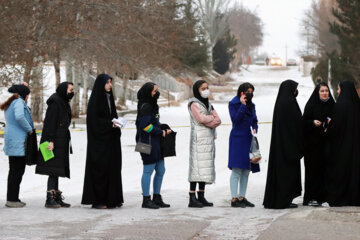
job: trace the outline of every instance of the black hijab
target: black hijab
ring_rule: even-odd
[[[26,97],[29,93],[30,95],[30,90],[27,86],[23,85],[15,85],[11,86],[8,90],[8,92],[12,93],[16,93],[19,94],[20,98],[21,97],[24,101]]]
[[[207,83],[205,80],[199,80],[195,82],[193,86],[193,93],[194,97],[201,101],[206,107],[207,111],[209,108],[209,99],[207,98],[203,98],[200,93],[199,89],[202,84]]]
[[[65,102],[69,102],[71,99],[68,98],[68,92],[67,94],[68,85],[73,85],[73,83],[69,82],[63,82],[59,84],[56,90],[56,92]]]
[[[95,81],[89,101],[88,105],[87,114],[87,121],[88,129],[96,134],[102,132],[102,129],[107,129],[107,125],[101,126],[100,119],[106,119],[111,120],[118,117],[116,110],[113,94],[111,89],[110,92],[106,92],[105,86],[109,79],[112,80],[112,77],[106,74],[101,74],[97,76]],[[107,95],[105,94],[110,94],[110,103],[111,109],[110,111]]]
[[[147,82],[140,88],[137,94],[138,101],[137,110],[138,115],[139,117],[141,113],[140,112],[142,106],[146,103],[150,105],[151,105],[151,114],[158,114],[159,112],[159,107],[157,103],[157,98],[153,97],[152,96],[151,94],[156,84],[152,82]]]
[[[331,93],[329,86],[324,82],[322,82],[316,86],[311,96],[305,106],[304,115],[305,115],[307,111],[312,109],[313,113],[313,117],[315,117],[316,118],[312,120],[318,120],[322,122],[326,120],[326,118],[330,116],[331,111],[335,103],[334,99]],[[319,91],[322,86],[324,86],[328,88],[329,92],[329,99],[325,102],[320,99]]]
[[[331,206],[360,205],[360,154],[360,113],[359,111],[360,107],[359,98],[353,82],[342,82],[340,84],[341,92],[334,108],[332,115],[332,119],[329,126],[328,133],[330,144],[330,151],[329,160],[327,165],[326,182],[326,189],[328,193],[328,201]]]
[[[63,82],[59,84],[56,90],[56,93],[53,95],[54,97],[50,97],[47,102],[49,104],[53,102],[56,98],[54,98],[57,94],[63,102],[62,104],[65,106],[65,110],[67,111],[71,118],[71,108],[69,103],[70,99],[69,100],[67,92],[68,86],[69,85],[73,85],[73,83],[69,82]]]

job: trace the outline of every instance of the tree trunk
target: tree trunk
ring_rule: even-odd
[[[66,61],[66,81],[69,82],[73,82],[73,73],[72,66],[70,62]]]
[[[38,66],[34,68],[33,73],[31,77],[31,109],[33,117],[34,122],[41,122],[43,119],[43,68],[42,64],[39,64]]]
[[[74,88],[74,96],[72,100],[71,106],[72,110],[72,117],[74,118],[78,118],[80,114],[80,92],[80,71],[76,67],[72,67],[72,72]]]
[[[29,84],[30,83],[31,73],[31,69],[32,71],[34,61],[32,57],[27,61],[26,60],[25,69],[23,81]]]
[[[83,82],[83,86],[82,103],[82,108],[81,106],[82,111],[80,111],[84,114],[88,113],[87,112],[88,94],[88,88],[89,74],[90,72],[89,67],[88,65],[84,65],[82,73]]]
[[[55,89],[56,89],[58,85],[59,85],[61,81],[60,70],[60,57],[58,53],[56,57],[53,62],[55,70],[56,84]]]
[[[122,92],[119,97],[118,104],[118,105],[125,106],[126,106],[126,97],[128,81],[129,78],[128,78],[124,73],[123,78],[119,79],[122,81]]]

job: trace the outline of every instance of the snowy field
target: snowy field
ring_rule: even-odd
[[[279,85],[283,80],[292,79],[300,83],[298,101],[302,110],[314,87],[310,77],[301,77],[297,67],[286,69],[258,66],[250,66],[249,72],[243,72],[239,75],[232,75],[237,80],[230,84],[234,86],[234,93],[217,93],[214,97],[219,100],[213,105],[218,112],[223,124],[218,129],[218,138],[216,142],[216,184],[206,186],[206,198],[215,203],[213,208],[193,209],[187,208],[189,184],[187,180],[190,130],[189,125],[189,116],[186,103],[182,103],[179,107],[160,108],[161,122],[169,124],[177,133],[177,157],[165,159],[166,170],[162,190],[163,199],[172,206],[168,209],[150,210],[141,208],[142,199],[140,182],[142,171],[142,164],[139,154],[134,152],[135,142],[135,115],[126,115],[125,118],[129,120],[129,125],[123,130],[121,139],[123,159],[122,177],[125,203],[121,209],[95,210],[80,204],[82,192],[86,154],[86,131],[72,131],[74,155],[71,155],[70,162],[71,179],[60,179],[59,187],[63,192],[67,202],[72,204],[71,209],[44,209],[47,176],[35,175],[35,167],[27,167],[21,186],[20,199],[28,204],[24,209],[12,209],[4,207],[6,198],[8,163],[8,158],[0,150],[0,239],[43,239],[47,238],[58,239],[180,239],[256,239],[275,219],[292,210],[268,210],[263,208],[262,203],[264,192],[271,132],[271,122],[273,109]],[[259,138],[260,146],[263,156],[260,173],[250,174],[247,198],[257,206],[254,208],[237,209],[229,207],[231,199],[229,183],[230,171],[227,167],[228,155],[228,143],[231,126],[227,103],[235,94],[238,84],[246,81],[253,83],[255,87],[253,102],[255,103],[259,122]],[[302,197],[295,199],[295,203],[302,203]],[[309,208],[299,206],[300,210]],[[0,144],[4,142],[0,137]]]

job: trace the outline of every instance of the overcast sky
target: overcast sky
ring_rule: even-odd
[[[264,23],[264,33],[263,46],[259,48],[260,53],[265,50],[270,55],[274,54],[284,59],[285,59],[285,46],[288,45],[288,58],[298,58],[297,53],[298,50],[302,49],[301,46],[305,46],[306,44],[300,36],[300,26],[305,10],[310,7],[312,0],[234,0],[232,1],[242,3],[243,5],[251,10],[255,10]]]

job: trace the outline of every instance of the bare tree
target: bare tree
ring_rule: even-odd
[[[330,28],[329,23],[335,21],[331,11],[334,6],[335,8],[335,1],[331,0],[318,0],[320,1],[313,0],[311,7],[305,12],[305,16],[302,22],[302,30],[301,34],[303,38],[306,42],[306,48],[303,52],[318,56],[320,57],[332,52],[339,49],[338,41],[336,36],[330,32]]]
[[[230,2],[230,0],[197,0],[196,3],[200,12],[200,17],[202,25],[207,35],[208,45],[209,49],[208,50],[210,62],[212,62],[212,50],[219,39],[225,34],[227,30],[226,17],[224,17],[224,13],[226,12]]]
[[[251,50],[261,45],[263,38],[263,24],[256,12],[253,12],[246,8],[241,5],[236,5],[225,14],[228,16],[228,22],[231,33],[235,36],[236,42],[236,52],[235,57],[231,64],[235,68],[231,70],[236,70],[236,69],[242,58],[249,55]]]
[[[2,20],[0,24],[0,68],[4,69],[10,66],[19,66],[24,81],[29,82],[41,91],[42,80],[33,77],[36,68],[46,62],[51,61],[54,66],[57,84],[61,83],[60,72],[60,61],[67,61],[80,73],[75,76],[67,74],[67,81],[82,82],[84,86],[88,70],[82,70],[82,66],[94,67],[108,73],[120,73],[126,76],[131,76],[135,72],[140,72],[151,68],[158,67],[168,71],[183,67],[174,53],[181,48],[184,38],[179,35],[184,32],[185,25],[179,24],[179,17],[177,0],[149,0],[95,0],[79,1],[65,0],[61,1],[43,0],[14,0],[12,1],[2,1],[0,8],[0,16]],[[74,114],[78,115],[80,110],[79,101],[73,101]],[[8,79],[4,75],[0,75],[2,83]],[[79,86],[75,83],[76,92]],[[129,79],[123,79],[119,81],[126,81]],[[220,9],[218,4],[215,9]],[[37,96],[43,93],[36,93]]]

